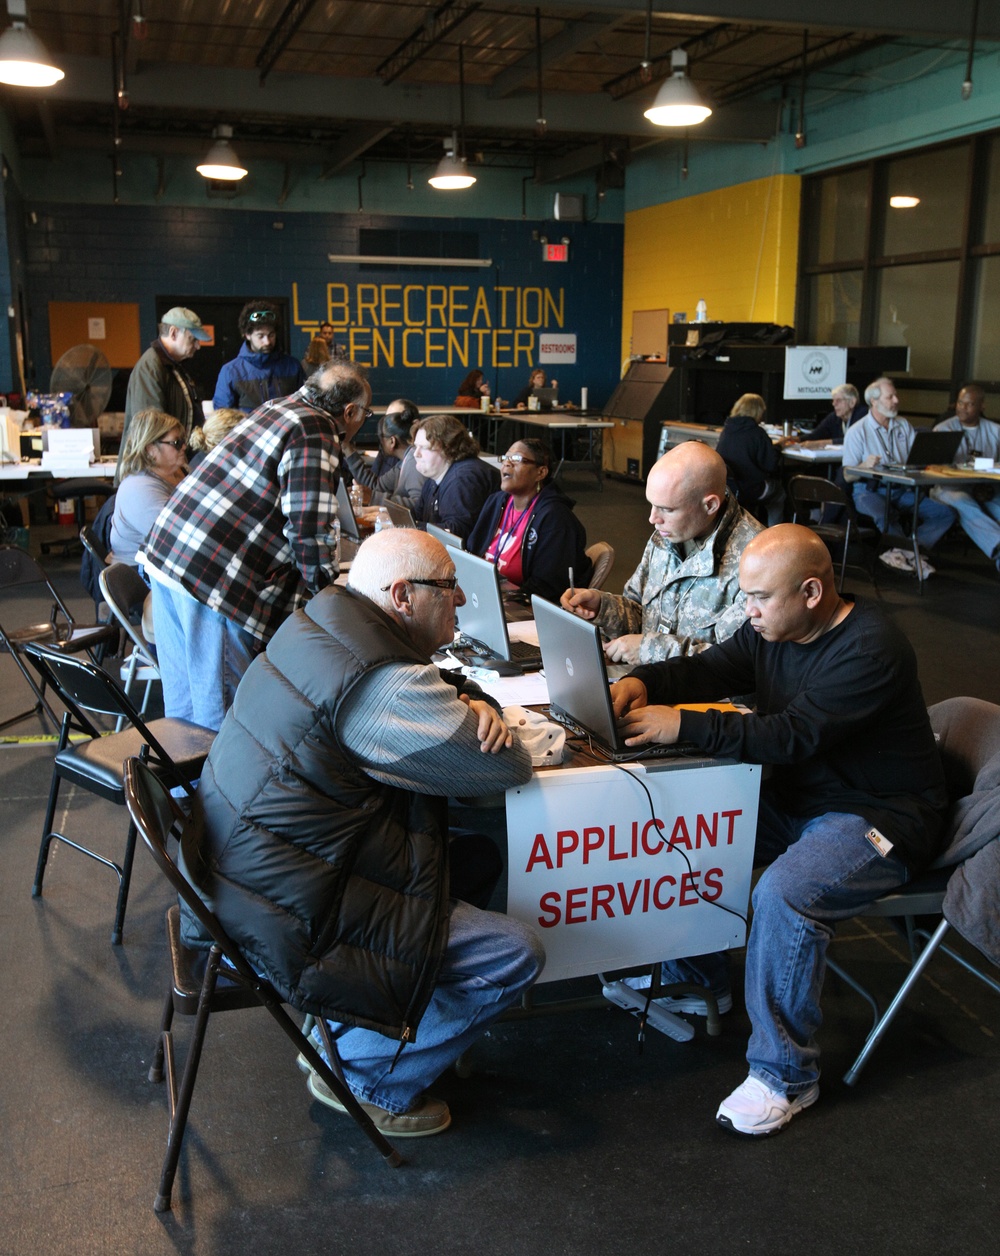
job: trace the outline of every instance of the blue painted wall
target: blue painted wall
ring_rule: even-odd
[[[155,299],[158,294],[186,293],[197,310],[197,296],[224,296],[263,292],[288,298],[292,314],[292,351],[300,355],[322,319],[335,322],[338,341],[352,345],[356,359],[370,364],[376,403],[404,394],[426,404],[450,402],[471,366],[482,366],[496,393],[510,399],[526,382],[544,333],[576,333],[577,364],[548,367],[559,380],[561,397],[577,401],[581,386],[589,387],[591,403],[602,404],[617,383],[619,372],[623,228],[618,222],[577,224],[467,217],[398,217],[389,215],[261,211],[229,208],[40,203],[29,196],[27,208],[36,218],[27,228],[32,358],[36,379],[47,382],[50,363],[47,308],[49,300],[139,302],[143,343],[155,337]],[[464,234],[473,244],[473,256],[494,259],[490,269],[476,270],[437,266],[397,268],[330,264],[328,253],[358,254],[364,229]],[[544,263],[535,233],[571,241],[568,264]]]

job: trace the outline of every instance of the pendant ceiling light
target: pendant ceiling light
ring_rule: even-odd
[[[455,190],[468,188],[477,182],[476,177],[469,172],[464,152],[464,47],[460,42],[458,63],[459,67],[460,115],[459,131],[444,139],[445,155],[438,164],[434,172],[428,179],[430,186],[440,190]]]
[[[50,87],[65,77],[64,72],[56,66],[39,38],[26,27],[26,0],[7,0],[7,8],[13,24],[0,36],[0,83],[14,86],[33,87]]]
[[[444,139],[445,154],[428,180],[432,187],[442,190],[452,190],[468,188],[476,182],[475,176],[470,174],[465,157],[458,154],[458,137],[454,134]]]
[[[215,142],[197,168],[198,173],[208,179],[232,181],[240,180],[248,174],[248,170],[242,165],[230,143],[233,131],[231,126],[221,125],[212,130]]]
[[[661,86],[652,105],[645,111],[644,116],[656,125],[683,127],[699,124],[712,114],[712,110],[705,103],[697,89],[686,73],[688,57],[684,49],[674,49],[671,54],[671,75]]]

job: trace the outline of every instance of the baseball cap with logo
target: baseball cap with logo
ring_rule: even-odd
[[[184,307],[173,307],[160,318],[159,323],[189,331],[199,342],[207,342],[212,339],[211,334],[205,330],[199,317],[191,310]]]

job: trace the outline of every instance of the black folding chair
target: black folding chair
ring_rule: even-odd
[[[176,904],[167,911],[167,930],[172,966],[172,983],[165,1003],[159,1039],[149,1074],[150,1081],[161,1082],[166,1068],[170,1117],[167,1146],[154,1208],[158,1213],[170,1209],[173,1184],[179,1160],[209,1017],[212,1013],[263,1005],[392,1168],[404,1163],[401,1156],[385,1139],[344,1082],[335,1048],[327,1036],[326,1043],[333,1067],[325,1062],[304,1032],[291,1019],[277,990],[264,978],[256,973],[166,850],[169,836],[182,843],[186,818],[146,761],[131,757],[124,766],[124,795],[132,820],[154,860],[212,944],[208,951],[186,947],[181,939],[179,909]],[[175,1012],[196,1017],[181,1080],[177,1086],[172,1025]]]
[[[112,943],[121,943],[136,836],[135,824],[130,823],[121,865],[53,829],[60,784],[63,779],[116,804],[125,805],[122,764],[127,757],[142,754],[148,758],[150,770],[191,794],[191,782],[198,779],[216,733],[185,720],[164,717],[147,723],[115,680],[94,665],[45,646],[30,645],[26,652],[41,676],[66,706],[55,756],[50,793],[32,891],[33,897],[40,897],[50,845],[56,839],[114,871],[120,881]],[[84,712],[126,719],[128,727],[119,732],[103,734]],[[88,740],[72,745],[72,734],[84,734]]]
[[[23,654],[31,643],[44,643],[66,653],[88,652],[93,659],[99,646],[118,641],[118,627],[112,624],[78,625],[39,564],[24,551],[14,546],[0,546],[0,594],[4,613],[0,622],[0,653],[9,653],[34,694],[37,701],[33,707],[0,723],[0,730],[37,713],[50,719],[54,728],[59,728],[60,721],[45,697],[46,680],[39,685],[23,661]],[[37,594],[52,600],[48,621],[17,625],[16,602],[22,591],[33,591],[31,586],[37,586]]]
[[[841,556],[837,589],[842,592],[852,537],[862,542],[866,537],[877,541],[878,535],[876,530],[863,524],[858,518],[850,494],[838,484],[823,477],[802,475],[790,477],[788,484],[788,496],[791,504],[792,522],[808,526],[827,544],[828,548],[841,547]],[[863,568],[875,585],[874,556],[872,564]],[[833,507],[837,517],[833,519],[823,517],[829,514],[826,507]],[[817,507],[820,512],[819,520],[812,520],[811,513]]]

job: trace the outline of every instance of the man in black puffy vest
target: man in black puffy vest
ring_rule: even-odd
[[[438,1133],[451,1123],[447,1105],[424,1090],[536,979],[543,962],[542,950],[530,928],[454,898],[449,880],[448,795],[493,795],[530,778],[530,757],[479,689],[437,670],[429,656],[453,638],[456,608],[465,602],[446,549],[415,530],[390,530],[364,542],[352,567],[347,588],[327,587],[285,622],[246,673],[207,762],[196,802],[196,821],[184,860],[227,929],[292,1005],[327,1019],[343,1063],[346,1082],[386,1134],[416,1136]],[[340,1106],[318,1076],[309,1071],[309,1091],[331,1108]]]

